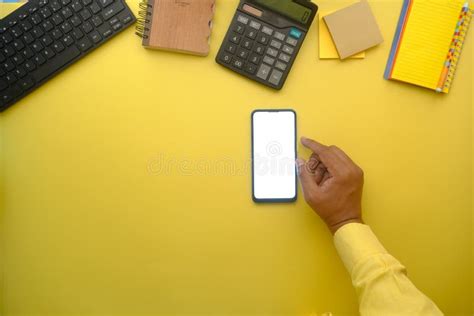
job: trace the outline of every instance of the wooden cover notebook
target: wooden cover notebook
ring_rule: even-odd
[[[207,56],[209,52],[209,40],[211,33],[212,22],[215,0],[142,0],[140,7],[139,17],[137,25],[137,34],[143,38],[142,45],[148,48],[168,50],[198,55]]]
[[[387,79],[397,80],[435,90],[439,92],[448,93],[451,85],[471,18],[472,12],[469,8],[469,4],[464,0],[405,0],[403,6],[384,76]]]

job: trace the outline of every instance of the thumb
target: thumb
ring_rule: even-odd
[[[296,161],[298,172],[299,178],[303,189],[303,193],[306,194],[316,189],[317,189],[317,184],[314,178],[314,174],[311,174],[310,169],[307,165],[306,161],[302,158],[298,158]]]

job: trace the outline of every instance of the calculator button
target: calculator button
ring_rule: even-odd
[[[230,41],[236,44],[239,44],[241,39],[242,38],[238,35],[235,34],[230,37]]]
[[[288,37],[286,41],[287,43],[293,46],[296,46],[298,41],[295,39],[291,37]]]
[[[249,19],[247,17],[240,15],[237,17],[237,21],[244,24],[248,24]]]
[[[273,29],[270,28],[266,26],[263,26],[262,31],[264,33],[270,36],[272,36],[273,32],[274,32]]]
[[[230,54],[226,53],[225,53],[220,56],[220,60],[228,64],[229,63],[230,63],[232,58]]]
[[[275,61],[275,59],[273,58],[268,56],[264,56],[263,61],[264,62],[270,65],[273,65]]]
[[[245,26],[239,23],[235,25],[233,29],[233,31],[237,32],[235,33],[243,34],[245,30]]]
[[[269,37],[268,36],[264,34],[260,34],[257,39],[257,43],[258,42],[265,45],[268,43],[269,39]]]
[[[270,42],[270,46],[271,46],[277,49],[280,49],[282,45],[282,43],[275,40],[273,40]]]
[[[290,60],[290,56],[283,53],[282,52],[279,56],[279,59],[283,61],[288,63]]]
[[[241,46],[249,50],[251,49],[253,45],[253,41],[245,39],[244,41],[243,39]]]
[[[247,59],[248,55],[249,55],[249,51],[246,50],[242,48],[238,48],[237,51],[236,55],[241,58],[243,59]]]
[[[254,51],[259,54],[262,55],[263,55],[265,47],[261,45],[257,45],[254,47]]]
[[[257,77],[263,80],[267,80],[268,77],[271,70],[271,67],[267,65],[263,64],[262,63],[257,73]]]
[[[273,85],[278,86],[282,78],[283,74],[282,72],[275,69],[274,69],[268,81],[273,84]]]
[[[293,55],[294,50],[293,48],[286,45],[284,45],[282,50],[283,52],[291,55],[292,53]]]
[[[244,68],[246,72],[250,73],[251,74],[255,74],[256,70],[257,70],[257,66],[253,64],[249,63],[247,63]]]
[[[275,65],[275,67],[283,71],[285,71],[287,67],[287,64],[283,63],[284,62],[277,61]]]
[[[295,28],[292,28],[289,35],[295,38],[296,39],[300,39],[302,35],[302,32],[299,30]]]
[[[274,37],[279,40],[282,41],[284,41],[285,37],[285,34],[279,32],[275,32],[275,33]]]
[[[242,60],[235,58],[233,58],[232,61],[232,65],[237,68],[240,69],[244,68],[243,67],[244,62]]]
[[[260,60],[260,56],[254,53],[253,52],[250,56],[249,61],[257,65],[259,64]]]
[[[227,51],[233,54],[235,53],[236,49],[237,46],[235,44],[229,43],[228,43],[225,49]]]
[[[269,47],[267,50],[267,54],[273,57],[277,57],[278,53],[279,52],[275,49]]]
[[[250,23],[250,27],[256,29],[256,30],[260,30],[261,26],[261,23],[259,23],[255,21],[251,21]]]
[[[250,29],[244,34],[249,38],[254,39],[255,39],[257,35],[258,32],[256,30]]]

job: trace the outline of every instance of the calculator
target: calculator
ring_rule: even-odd
[[[283,86],[317,12],[318,6],[307,0],[241,0],[219,51],[216,58],[217,63],[242,75],[272,88],[280,90]]]

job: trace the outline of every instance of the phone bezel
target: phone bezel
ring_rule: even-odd
[[[255,190],[254,157],[254,115],[259,112],[292,112],[294,115],[294,132],[295,138],[294,145],[295,143],[294,149],[295,159],[297,156],[297,114],[295,110],[291,109],[257,109],[251,112],[251,147],[252,183],[252,198],[255,203],[289,203],[297,201],[298,191],[298,175],[297,171],[296,162],[295,163],[295,193],[294,197],[290,198],[281,198],[261,199],[255,197]]]

